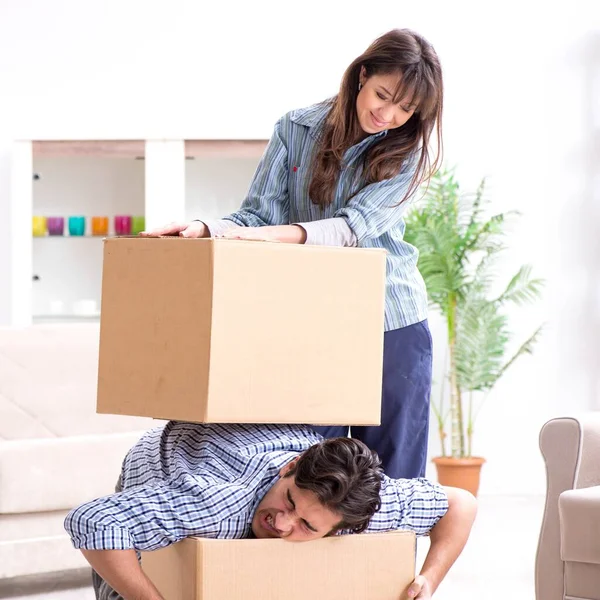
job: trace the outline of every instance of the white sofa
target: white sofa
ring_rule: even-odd
[[[90,499],[111,493],[119,473],[123,457],[144,431],[161,424],[153,419],[95,414],[99,328],[98,323],[37,324],[25,329],[0,329],[0,579],[82,568],[87,564],[80,553],[73,549],[63,526],[64,517],[70,509]]]

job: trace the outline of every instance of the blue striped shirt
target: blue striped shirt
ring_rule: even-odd
[[[250,537],[252,519],[259,502],[277,480],[281,467],[323,438],[307,426],[293,425],[245,425],[197,424],[170,421],[166,425],[147,432],[125,457],[121,474],[123,491],[87,503],[71,511],[65,519],[65,527],[71,537],[75,548],[92,549],[133,549],[144,551],[157,549],[191,536],[234,539]],[[427,533],[446,512],[448,506],[446,494],[440,486],[424,479],[396,480],[384,477],[381,493],[382,507],[370,522],[367,532],[381,532],[399,529],[410,529],[421,535]]]
[[[390,179],[368,185],[353,197],[357,187],[356,170],[360,168],[365,152],[387,132],[371,135],[349,149],[345,154],[336,193],[332,203],[324,209],[312,203],[309,197],[310,171],[311,158],[329,109],[328,103],[322,103],[288,113],[277,122],[271,139],[256,171],[247,196],[239,210],[224,218],[231,223],[253,227],[299,223],[305,225],[320,222],[335,229],[342,219],[353,235],[353,245],[369,248],[382,248],[387,250],[387,277],[385,329],[390,330],[410,325],[427,318],[427,297],[424,282],[417,268],[418,250],[403,240],[405,225],[403,216],[408,200],[399,206],[395,206],[403,199],[414,172],[414,164],[406,164],[398,175]],[[309,231],[317,240],[323,238],[315,231]]]

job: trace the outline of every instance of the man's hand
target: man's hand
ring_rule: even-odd
[[[425,577],[421,575],[418,575],[408,589],[408,598],[416,600],[430,600],[432,596],[431,586]]]
[[[140,232],[139,236],[148,237],[173,236],[177,236],[189,238],[203,238],[209,236],[208,228],[202,221],[193,221],[189,223],[183,223],[173,222],[161,227],[153,229],[153,230]]]

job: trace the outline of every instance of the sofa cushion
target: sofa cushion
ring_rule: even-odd
[[[63,526],[67,511],[58,511],[17,515],[0,515],[0,579],[72,569],[84,568],[89,565],[81,553],[73,550],[72,543]],[[2,593],[0,588],[0,597],[4,597]]]
[[[157,424],[148,418],[96,414],[99,331],[99,323],[74,323],[70,324],[42,324],[22,329],[0,329],[0,440],[15,440],[48,438],[133,431],[141,431]]]
[[[566,562],[564,568],[564,600],[600,600],[600,565],[578,562]],[[544,600],[541,596],[539,600]],[[563,598],[562,592],[560,598]]]
[[[587,488],[568,490],[560,494],[559,499],[560,528],[561,540],[561,557],[563,561],[572,562],[590,563],[600,565],[600,485]]]
[[[4,514],[59,510],[72,508],[91,499],[113,493],[124,456],[144,432],[67,437],[59,439],[26,440],[0,443],[0,514]]]
[[[112,492],[125,454],[143,432],[162,423],[153,419],[111,415],[99,415],[95,413],[99,335],[99,323],[73,323],[69,324],[47,324],[18,329],[0,328],[0,514],[68,509],[88,500]]]

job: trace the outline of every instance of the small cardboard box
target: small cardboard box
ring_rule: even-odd
[[[380,424],[386,251],[367,249],[308,246],[265,242],[203,239],[123,237],[106,239],[104,247],[97,412],[200,422],[350,424]]]
[[[336,536],[309,542],[297,543],[280,540],[222,540],[190,538],[161,550],[142,554],[142,567],[166,600],[299,600],[320,599],[337,600],[404,600],[415,573],[415,536],[413,532]]]

